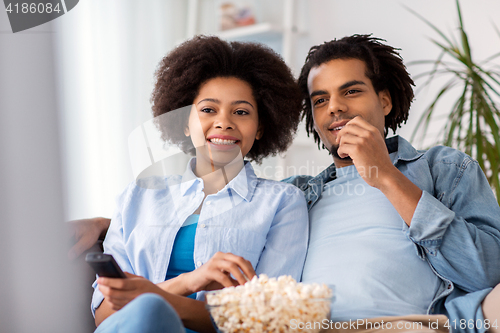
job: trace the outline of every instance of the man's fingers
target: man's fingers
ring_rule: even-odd
[[[356,125],[362,128],[370,130],[375,127],[365,120],[364,118],[360,116],[356,116],[347,123],[346,125]]]
[[[81,237],[78,241],[69,251],[68,253],[68,257],[71,261],[72,260],[78,257],[86,250],[92,246],[94,244],[89,244],[89,240],[85,237]]]
[[[371,129],[363,127],[358,123],[349,123],[338,132],[336,140],[337,144],[340,144],[342,138],[348,134],[359,137],[366,137],[372,134],[370,134]]]
[[[353,147],[356,145],[343,143],[344,144],[339,145],[339,147],[337,151],[337,154],[340,156],[338,157],[344,158],[349,156],[353,157],[351,155]]]
[[[339,146],[346,144],[361,144],[364,139],[361,137],[355,134],[352,134],[348,132],[347,132],[340,136],[339,135],[339,140],[338,142]]]

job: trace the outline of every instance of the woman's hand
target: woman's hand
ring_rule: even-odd
[[[112,278],[98,277],[97,282],[100,290],[106,299],[111,305],[112,310],[117,311],[124,307],[127,304],[138,296],[145,293],[154,293],[162,295],[163,290],[146,278],[125,272],[128,277],[124,279],[116,278]]]
[[[176,278],[182,281],[182,285],[185,286],[186,294],[191,294],[203,290],[211,290],[222,289],[223,287],[236,286],[245,283],[256,275],[251,263],[242,257],[229,253],[217,252],[210,260],[200,267],[189,273],[182,274]],[[235,278],[234,280],[231,275]]]
[[[250,262],[242,257],[229,253],[217,252],[209,261],[197,269],[188,273],[182,275],[186,282],[186,285],[192,287],[191,291],[192,293],[204,290],[214,290],[232,286],[242,285],[255,276],[256,274]],[[235,278],[234,280],[231,275]]]

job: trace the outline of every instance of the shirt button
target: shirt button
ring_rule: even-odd
[[[205,228],[207,226],[205,224],[201,224],[200,226],[201,228]]]
[[[211,205],[211,201],[207,201],[209,202],[206,202],[206,205]]]
[[[196,267],[198,267],[202,266],[202,262],[200,261],[198,261],[196,265],[198,266]]]

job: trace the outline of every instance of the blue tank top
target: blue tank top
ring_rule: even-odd
[[[195,267],[193,256],[194,248],[194,243],[199,216],[200,215],[194,214],[188,217],[178,232],[174,241],[169,264],[166,276],[166,280],[176,277],[181,274],[193,271]],[[189,298],[196,299],[196,292],[188,296]]]
[[[194,244],[197,226],[199,218],[199,214],[191,214],[186,220],[178,232],[175,238],[167,271],[166,280],[176,277],[181,274],[193,271],[195,267],[193,256],[194,250]],[[196,299],[196,293],[186,296],[192,299]],[[186,333],[195,333],[197,332],[185,328]]]

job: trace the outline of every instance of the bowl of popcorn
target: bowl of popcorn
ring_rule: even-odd
[[[333,300],[332,288],[324,284],[311,284],[297,283],[291,276],[281,276],[277,278],[268,278],[264,273],[242,285],[225,288],[221,290],[206,293],[207,308],[220,331],[224,333],[238,333],[277,332],[281,333],[296,332],[317,333],[328,324],[330,316],[330,305]]]

